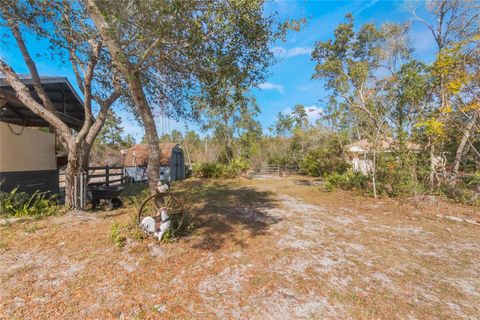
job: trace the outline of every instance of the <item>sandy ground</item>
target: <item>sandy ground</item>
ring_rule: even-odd
[[[446,204],[440,201],[432,203],[372,199],[342,192],[327,193],[322,191],[317,180],[296,177],[281,179],[262,179],[227,181],[188,181],[176,187],[183,190],[183,196],[195,205],[196,227],[191,235],[175,243],[160,245],[152,239],[141,242],[129,240],[124,248],[116,248],[108,237],[113,223],[127,221],[129,209],[118,210],[109,214],[99,213],[54,217],[0,227],[0,318],[13,319],[319,319],[480,319],[480,226],[446,219],[443,216],[459,216],[480,219],[476,209]]]

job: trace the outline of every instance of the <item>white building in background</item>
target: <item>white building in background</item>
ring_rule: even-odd
[[[350,163],[354,171],[361,172],[365,174],[369,173],[372,169],[373,163],[371,159],[371,152],[372,144],[366,139],[360,140],[345,146],[344,149]],[[379,141],[377,149],[378,153],[390,152],[396,148],[393,138],[387,137]],[[418,145],[413,143],[407,142],[406,146],[409,150],[418,151],[422,148]]]

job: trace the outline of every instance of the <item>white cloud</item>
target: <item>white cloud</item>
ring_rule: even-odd
[[[375,5],[379,0],[370,0],[372,1],[368,2],[364,5],[356,12],[355,11],[354,16],[358,16],[360,13],[369,8]]]
[[[284,93],[284,89],[283,85],[276,84],[268,82],[265,82],[260,84],[259,83],[258,88],[259,88],[263,90],[276,90],[280,93],[282,94]]]
[[[325,113],[323,109],[314,105],[310,106],[305,106],[305,110],[307,114],[308,119],[311,124],[313,124],[318,120],[323,117]],[[289,115],[293,112],[292,108],[286,108],[281,112],[287,115]]]
[[[308,47],[295,47],[288,49],[286,49],[282,47],[276,47],[271,51],[273,51],[275,55],[282,58],[286,58],[304,55],[310,55],[312,51],[312,48]]]

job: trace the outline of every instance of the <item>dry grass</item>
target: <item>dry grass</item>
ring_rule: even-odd
[[[107,215],[98,212],[77,216],[50,217],[43,220],[18,223],[0,228],[0,318],[31,318],[51,319],[66,318],[225,319],[289,319],[293,318],[394,319],[416,318],[421,319],[480,318],[480,226],[449,221],[437,216],[458,215],[479,219],[475,209],[438,202],[431,207],[410,201],[376,200],[341,192],[325,193],[314,179],[293,177],[285,179],[229,180],[189,180],[173,187],[192,204],[197,223],[193,234],[175,243],[160,246],[152,238],[142,242],[128,240],[124,248],[115,248],[108,236],[113,223],[125,223],[129,218],[129,209],[122,209]]]

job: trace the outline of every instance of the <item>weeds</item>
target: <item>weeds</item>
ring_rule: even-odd
[[[50,196],[44,193],[41,193],[37,191],[31,195],[24,192],[19,192],[17,187],[8,192],[0,191],[0,215],[19,217],[46,216],[62,213],[64,212],[63,208],[59,205],[55,196]]]
[[[113,224],[110,231],[110,238],[114,244],[118,247],[124,247],[126,242],[126,238],[123,234],[123,230],[121,229],[125,229],[121,226],[117,222]]]

